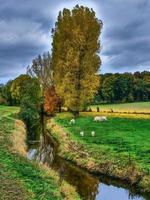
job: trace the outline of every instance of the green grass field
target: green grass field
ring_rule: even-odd
[[[8,106],[4,106],[0,105],[0,118],[10,116],[11,115],[19,112],[19,107],[16,107],[12,106],[14,107]]]
[[[80,144],[84,145],[84,146],[91,154],[97,161],[104,159],[105,160],[110,160],[114,162],[120,161],[121,162],[127,161],[129,158],[139,167],[146,170],[146,171],[150,170],[150,119],[115,117],[109,116],[107,121],[98,123],[93,121],[93,116],[80,116],[76,121],[76,125],[69,125],[69,120],[70,118],[67,113],[65,114],[61,114],[56,117],[56,121],[67,130],[70,134],[70,138],[75,141],[76,141]],[[91,137],[91,131],[95,131],[95,137]],[[80,136],[80,131],[84,131],[84,137]]]
[[[8,200],[41,200],[45,199],[50,200],[56,199],[57,200],[62,200],[65,193],[61,188],[58,175],[53,172],[46,170],[46,168],[39,167],[38,163],[28,161],[26,157],[22,156],[18,152],[13,152],[11,147],[12,145],[11,139],[11,135],[14,134],[14,125],[15,121],[14,114],[18,113],[19,108],[15,107],[0,106],[0,199],[3,200],[7,199]],[[77,193],[75,193],[74,188],[69,192],[73,194],[72,199],[76,200],[80,199]],[[68,189],[68,185],[64,188],[64,191]],[[21,143],[20,146],[22,149]]]
[[[100,111],[107,111],[105,112],[111,111],[111,109],[115,112],[128,112],[133,113],[131,112],[142,113],[150,113],[150,102],[136,102],[134,103],[130,103],[114,104],[106,104],[94,105],[90,106],[92,110],[92,111],[96,111],[96,108],[99,107]]]

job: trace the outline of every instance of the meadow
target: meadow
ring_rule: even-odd
[[[71,139],[75,140],[85,146],[92,154],[97,160],[103,151],[107,155],[108,159],[112,159],[112,157],[125,156],[125,155],[131,159],[143,168],[150,170],[150,131],[149,133],[150,127],[150,119],[129,118],[119,117],[113,117],[109,116],[108,121],[104,122],[93,122],[93,116],[82,116],[77,119],[75,124],[71,125],[69,123],[69,115],[68,117],[64,115],[58,115],[56,120],[60,125],[64,127],[69,131]],[[81,131],[84,131],[84,137],[79,136]],[[91,131],[95,131],[95,135],[93,138],[91,135]]]
[[[132,103],[128,103],[112,104],[105,104],[93,105],[89,106],[91,107],[92,111],[96,111],[96,108],[99,107],[100,111],[111,112],[113,109],[113,112],[122,112],[122,113],[124,112],[129,113],[127,112],[132,113],[150,113],[150,102],[134,102]]]
[[[136,184],[141,191],[145,191],[150,192],[150,126],[150,115],[131,114],[127,115],[127,114],[122,115],[118,114],[108,114],[107,117],[108,120],[104,122],[94,122],[93,120],[95,115],[100,115],[100,113],[92,112],[84,113],[80,113],[80,117],[76,119],[76,124],[69,124],[70,119],[74,116],[67,112],[59,114],[55,117],[54,122],[63,129],[59,135],[52,132],[52,134],[61,144],[61,152],[62,150],[61,156],[76,163],[81,167],[86,168],[92,172],[98,172],[106,174],[113,177],[117,177],[123,180],[128,180],[132,184]],[[64,130],[66,133],[66,139],[63,135],[64,139],[60,138],[60,136]],[[63,148],[68,142],[69,148],[69,153],[67,148]],[[95,131],[95,136],[90,135],[92,131]],[[82,130],[84,132],[84,136],[79,135]],[[55,131],[59,130],[59,126]]]

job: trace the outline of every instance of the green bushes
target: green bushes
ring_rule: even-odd
[[[13,81],[8,81],[5,85],[1,84],[0,85],[0,105],[8,105],[13,106],[11,105],[16,105],[16,102],[14,98],[12,97],[11,92],[11,88]]]
[[[20,112],[19,114],[21,118],[25,123],[27,128],[28,134],[28,139],[33,140],[37,140],[39,137],[41,129],[40,116],[40,111],[42,99],[41,96],[41,91],[39,81],[35,78],[31,78],[26,81],[24,81],[24,85],[21,88],[20,109],[21,107]]]

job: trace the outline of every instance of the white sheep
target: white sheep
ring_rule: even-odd
[[[95,131],[91,131],[92,138],[93,137],[95,136]]]
[[[75,124],[75,119],[71,119],[70,122],[70,124]]]
[[[95,116],[93,121],[98,122],[102,121],[102,117],[100,116]]]
[[[84,137],[82,136],[84,136],[84,132],[82,130],[80,133],[80,136]]]
[[[107,118],[104,116],[96,116],[95,118],[94,116],[94,121],[97,122],[107,121]]]

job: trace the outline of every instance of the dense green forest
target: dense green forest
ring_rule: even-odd
[[[98,93],[94,99],[94,104],[103,102],[107,103],[111,103],[120,102],[118,103],[125,102],[133,102],[146,101],[150,101],[150,72],[146,71],[142,71],[144,72],[127,73],[117,73],[113,74],[111,73],[101,74],[100,77],[100,86],[98,92]]]

